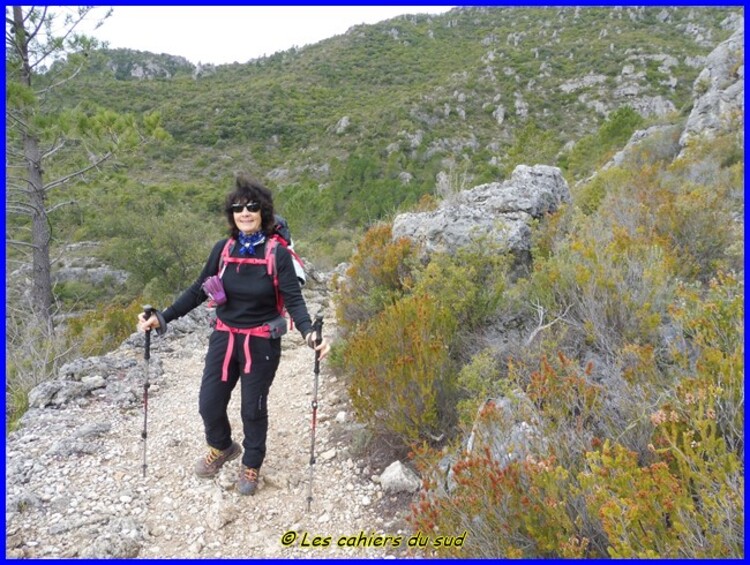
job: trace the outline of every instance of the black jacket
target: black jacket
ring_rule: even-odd
[[[267,273],[265,264],[257,265],[247,264],[239,265],[229,263],[226,268],[222,280],[227,299],[226,303],[216,307],[217,318],[229,326],[240,328],[247,328],[259,326],[278,316],[275,291],[272,278]],[[312,330],[312,324],[293,265],[291,254],[279,243],[276,249],[276,259],[279,287],[286,308],[300,333],[304,336]],[[223,239],[215,244],[201,273],[194,283],[170,306],[162,312],[166,322],[182,317],[205,301],[207,296],[201,287],[207,278],[218,273],[220,255],[227,240]],[[255,257],[262,259],[265,255],[266,242],[255,247]],[[231,252],[232,257],[239,257],[238,245]]]

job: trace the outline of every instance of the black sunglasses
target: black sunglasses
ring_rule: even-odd
[[[246,204],[233,204],[230,208],[233,213],[240,213],[246,208],[250,212],[254,213],[260,211],[261,207],[261,204],[257,202],[250,202]]]

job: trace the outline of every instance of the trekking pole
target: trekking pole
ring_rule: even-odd
[[[312,496],[313,470],[316,461],[314,449],[315,443],[316,420],[317,408],[318,380],[320,371],[320,351],[315,350],[314,379],[312,407],[311,443],[310,450],[309,473],[307,505],[307,510],[310,511]],[[313,324],[313,329],[316,333],[315,340],[316,347],[322,343],[322,337],[323,315],[319,312],[316,316],[315,320]]]
[[[144,350],[145,370],[145,376],[143,397],[144,403],[144,419],[143,428],[141,436],[143,441],[143,477],[146,477],[147,462],[146,458],[147,448],[147,426],[148,404],[148,391],[150,387],[149,377],[150,367],[150,347],[151,329],[145,331],[145,346]],[[144,318],[148,321],[155,309],[150,305],[144,305]]]

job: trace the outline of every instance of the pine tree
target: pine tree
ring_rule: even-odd
[[[116,153],[131,150],[151,137],[161,135],[158,115],[145,116],[140,127],[134,117],[115,113],[99,107],[92,101],[73,110],[61,110],[55,107],[54,93],[76,78],[85,67],[89,51],[99,46],[97,40],[78,33],[83,21],[93,16],[94,7],[6,7],[6,232],[6,250],[14,251],[13,260],[25,265],[31,264],[30,293],[14,296],[14,301],[7,304],[11,318],[29,327],[21,335],[34,335],[37,343],[24,345],[44,347],[54,336],[53,316],[55,309],[50,253],[54,237],[54,211],[76,202],[65,195],[76,183],[89,182]],[[56,369],[47,363],[47,367],[33,367],[37,371],[50,372]],[[111,13],[111,9],[98,21],[99,26]]]

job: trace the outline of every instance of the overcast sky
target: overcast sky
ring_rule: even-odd
[[[249,60],[289,49],[294,46],[301,47],[344,33],[352,26],[365,23],[372,24],[403,14],[429,13],[434,14],[447,12],[451,6],[114,6],[113,13],[96,31],[86,30],[89,34],[109,43],[111,48],[125,48],[181,56],[193,63],[227,64],[235,62],[244,63]],[[107,10],[100,6],[93,13],[101,15]]]

